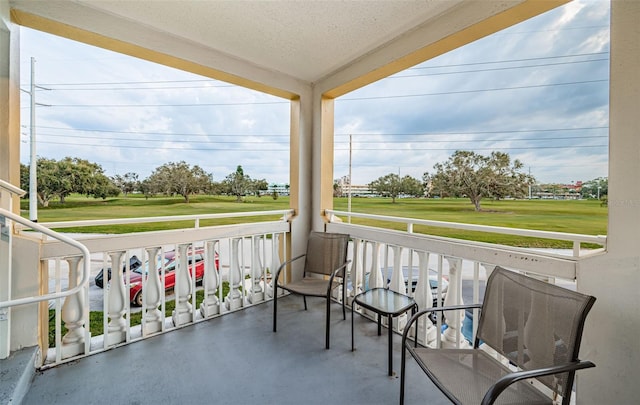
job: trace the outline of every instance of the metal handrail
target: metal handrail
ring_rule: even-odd
[[[422,225],[483,232],[492,232],[511,235],[535,237],[547,239],[552,239],[575,242],[593,243],[606,246],[607,235],[589,235],[525,229],[460,223],[431,220],[427,220],[399,217],[387,216],[331,210],[325,210],[331,222],[331,215],[370,219],[408,224],[411,228],[412,225]],[[407,231],[412,233],[412,230]]]
[[[17,223],[19,223],[77,248],[81,251],[84,259],[82,277],[78,285],[68,290],[44,295],[28,297],[0,302],[0,309],[21,305],[30,304],[66,297],[76,293],[88,285],[90,277],[90,253],[87,247],[81,243],[67,236],[58,233],[42,225],[23,218],[4,209],[0,208],[0,215],[8,218]]]
[[[116,225],[173,221],[182,221],[195,220],[197,228],[199,225],[199,221],[205,219],[216,219],[236,217],[262,216],[279,215],[283,215],[283,220],[287,221],[294,212],[291,208],[286,210],[257,211],[251,212],[223,213],[213,214],[199,214],[171,216],[147,217],[107,219],[97,220],[63,221],[42,223],[49,228],[63,228],[93,226]],[[25,227],[17,227],[19,231]]]

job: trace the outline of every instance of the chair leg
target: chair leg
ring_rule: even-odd
[[[274,302],[273,309],[273,332],[276,332],[277,318],[277,286],[276,289],[274,291],[274,295],[273,304]]]
[[[400,374],[401,372],[400,379],[400,396],[399,403],[400,405],[404,405],[404,401],[405,379],[405,371],[406,355],[404,345],[401,350],[401,369]],[[416,327],[417,329],[417,324]]]
[[[307,310],[307,305],[306,296],[303,296],[304,305],[304,309]]]
[[[326,312],[326,349],[330,349],[330,307],[331,301],[330,297],[327,297]]]
[[[343,320],[346,320],[346,308],[345,304],[346,302],[346,287],[343,281],[342,288],[343,293],[342,296],[342,304],[343,316]]]

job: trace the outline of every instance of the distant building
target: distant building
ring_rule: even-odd
[[[289,184],[284,184],[272,183],[274,184],[269,184],[267,190],[261,190],[261,195],[273,195],[274,192],[281,196],[286,196],[290,195]]]
[[[369,197],[378,196],[375,192],[370,189],[368,185],[351,185],[351,197]],[[349,176],[345,176],[340,179],[337,182],[338,189],[336,190],[338,195],[345,197],[349,195]]]

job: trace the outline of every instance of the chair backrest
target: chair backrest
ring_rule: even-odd
[[[488,279],[478,329],[476,345],[480,339],[519,367],[525,370],[569,363],[578,359],[579,350],[585,319],[595,301],[594,297],[575,292],[522,274],[496,267]],[[572,390],[573,374],[565,373],[539,378],[542,383],[564,397]]]
[[[346,262],[349,235],[345,234],[317,232],[313,231],[309,235],[305,261],[305,275],[312,273],[326,275],[330,275],[338,268]]]

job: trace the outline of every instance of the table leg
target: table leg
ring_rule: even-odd
[[[355,302],[352,302],[351,313],[351,343],[352,345],[351,350],[354,351],[354,312]]]
[[[379,313],[377,313],[376,316],[377,316],[378,324],[378,336],[382,335],[381,334],[381,316],[383,316]]]
[[[393,328],[392,315],[388,315],[388,375],[391,376],[393,375],[392,360],[392,346]]]

